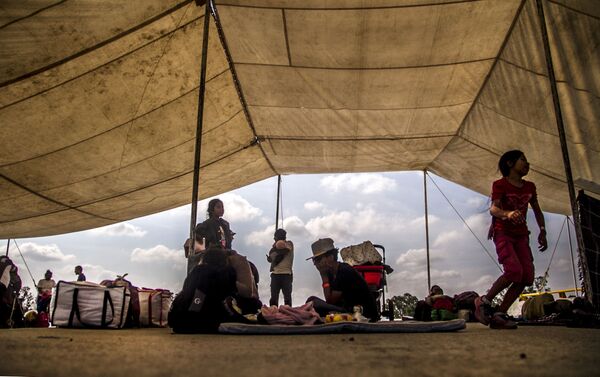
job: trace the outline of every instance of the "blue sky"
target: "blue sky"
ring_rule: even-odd
[[[298,306],[310,295],[322,295],[319,276],[311,262],[304,260],[311,255],[310,244],[320,237],[332,237],[337,248],[368,241],[385,246],[387,262],[395,271],[388,276],[388,297],[408,292],[419,297],[425,296],[427,291],[423,185],[423,172],[300,175],[282,176],[282,212],[288,237],[295,245],[293,304]],[[22,239],[16,240],[37,282],[47,268],[53,271],[55,280],[74,280],[73,266],[81,264],[89,281],[97,282],[126,272],[138,287],[165,288],[178,292],[185,277],[185,260],[182,246],[188,234],[190,205],[101,228],[57,236]],[[432,283],[440,285],[451,295],[470,289],[483,293],[500,274],[498,267],[432,183],[428,180],[431,273]],[[262,302],[269,300],[269,267],[265,255],[273,241],[277,181],[274,177],[219,196],[225,204],[225,217],[236,234],[232,247],[256,264],[261,276],[259,286]],[[486,237],[490,221],[488,198],[431,174],[433,179],[461,214],[495,260],[495,247]],[[564,228],[550,268],[549,286],[554,289],[572,288],[574,283],[568,236]],[[548,231],[549,248],[544,254],[536,251],[537,226],[530,210],[527,220],[533,235],[532,245],[537,277],[547,269],[565,216],[545,213]],[[24,285],[33,286],[32,281],[15,246],[11,241],[10,256],[19,267]],[[198,207],[199,222],[205,218],[207,200],[202,200]],[[6,251],[6,239],[0,245]]]

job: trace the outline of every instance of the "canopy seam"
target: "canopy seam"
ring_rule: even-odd
[[[74,210],[79,212],[90,216],[99,218],[110,221],[118,221],[118,220],[91,213],[58,201],[33,190],[26,186],[21,184],[18,182],[13,180],[5,175],[0,173],[0,177],[4,179],[14,185],[32,194],[45,200],[60,206],[68,208],[61,211]],[[5,222],[0,220],[0,224],[8,223],[9,222],[22,220],[20,219]]]
[[[548,79],[548,74],[540,73],[509,61],[503,58],[499,58],[500,61],[504,63],[515,67],[516,68],[543,78]],[[572,85],[570,81],[562,80],[556,80],[556,82],[566,85],[572,89],[576,91],[587,93],[597,99],[600,99],[600,96],[588,89],[580,88]]]
[[[544,134],[552,136],[557,137],[557,135],[531,126],[528,124],[504,114],[491,107],[486,105],[482,101],[478,104],[502,117],[518,123],[525,127],[538,131]],[[569,143],[575,145],[586,145],[581,142],[576,142],[569,139]],[[591,144],[588,149],[595,152],[600,152],[600,150],[595,150]]]
[[[44,195],[34,191],[9,178],[0,173],[0,177],[5,179],[9,182],[31,193],[44,199],[67,208],[54,211],[42,214],[4,221],[0,221],[0,224],[4,224],[16,221],[24,220],[61,212],[70,209],[77,210],[84,213],[111,221],[121,221],[92,214],[79,209],[81,207],[87,206],[127,195],[180,178],[193,172],[193,168],[189,170],[159,181],[131,190],[122,192],[118,194],[82,203],[74,207],[64,204]],[[217,163],[249,148],[256,144],[254,140],[251,140],[250,142],[202,165],[201,168],[205,168],[209,166]],[[19,198],[24,196],[13,197],[13,199]]]
[[[213,16],[218,34],[222,46],[231,72],[234,84],[248,124],[255,138],[255,142],[259,147],[266,161],[275,175],[279,174],[273,165],[272,161],[270,160],[265,151],[258,138],[256,130],[254,125],[244,96],[242,87],[237,74],[235,67],[222,26],[218,12],[217,5],[213,3]]]
[[[490,146],[481,142],[473,140],[469,138],[464,135],[460,135],[459,138],[469,143],[470,143],[483,150],[493,154],[499,157],[501,156],[503,152],[499,152],[495,150]],[[566,183],[566,181],[548,172],[543,171],[535,168],[530,168],[530,170],[535,172],[547,178],[555,180],[562,183]]]
[[[600,20],[600,17],[582,11],[568,6],[566,4],[560,3],[554,0],[546,0],[547,2],[569,10],[575,13],[584,15],[591,18],[598,20]]]
[[[418,4],[389,6],[369,7],[356,7],[342,8],[338,7],[324,8],[314,8],[300,7],[296,8],[282,7],[276,7],[253,5],[229,4],[223,1],[219,1],[222,6],[242,8],[259,9],[278,9],[291,10],[314,11],[332,11],[355,10],[366,10],[389,9],[414,8],[422,7],[441,6],[458,4],[463,3],[479,2],[483,0],[457,0],[455,1],[451,1],[444,3],[436,3]]]
[[[466,120],[472,112],[475,105],[479,99],[487,85],[500,57],[504,50],[520,17],[522,11],[524,7],[526,0],[521,0],[519,7],[516,12],[514,17],[508,30],[505,38],[501,46],[498,51],[497,55],[494,60],[483,82],[468,111],[467,111],[456,132],[455,137],[461,137],[463,128]],[[445,152],[452,140],[430,161],[433,163],[439,158],[441,154]]]
[[[81,144],[127,125],[131,122],[140,119],[173,103],[194,92],[198,89],[198,85],[183,94],[149,111],[111,128],[89,137],[78,141],[75,143],[67,145],[49,152],[44,153],[39,155],[14,162],[11,162],[0,166],[2,168],[29,161],[56,153],[77,145]],[[227,72],[229,72],[228,68],[213,77],[206,82],[209,82]],[[226,123],[234,117],[232,117],[216,126],[215,129]],[[238,111],[234,116],[240,112]],[[211,131],[210,129],[207,133]]]
[[[427,65],[409,66],[379,67],[371,67],[367,68],[361,67],[324,67],[314,66],[290,65],[261,63],[241,62],[237,62],[234,64],[241,66],[277,67],[287,68],[290,67],[301,69],[320,70],[358,71],[366,71],[389,70],[417,69],[421,69],[452,66],[483,62],[496,59],[497,58],[491,57],[489,58],[473,59],[469,60],[446,63],[431,64]]]
[[[0,26],[0,30],[5,28],[12,24],[26,19],[34,16],[46,10],[62,4],[63,3],[67,1],[68,0],[62,0],[56,3],[52,4],[51,4],[45,7],[40,8],[33,12],[27,15],[13,20],[8,22],[8,23],[1,25]]]
[[[372,108],[364,109],[343,107],[345,108],[318,107],[309,107],[303,106],[302,109],[315,110],[321,110],[344,111],[387,111],[410,110],[415,110],[436,109],[460,106],[474,102],[470,100],[464,102],[452,104],[436,106],[411,107],[385,108]],[[250,107],[265,108],[290,109],[300,109],[299,107],[281,106],[273,105],[269,105],[249,104]]]
[[[453,137],[455,133],[446,133],[448,134],[426,135],[396,136],[386,136],[364,137],[356,137],[352,136],[346,137],[335,136],[329,137],[313,137],[291,136],[260,136],[258,137],[268,141],[274,140],[277,141],[300,141],[323,142],[367,141],[387,141],[410,140],[424,139],[441,138]]]
[[[146,20],[130,29],[126,30],[93,46],[91,46],[80,51],[50,64],[4,82],[0,83],[0,88],[36,75],[53,68],[98,49],[138,30],[150,24],[163,17],[176,11],[194,0],[184,0],[172,8],[171,8],[157,15]]]
[[[129,51],[93,68],[78,75],[63,81],[55,85],[49,87],[36,93],[29,95],[9,104],[3,105],[0,109],[1,110],[19,103],[52,90],[60,86],[80,78],[99,69],[115,62],[161,40],[162,39],[170,36],[176,32],[203,18],[203,16],[198,18],[193,19],[177,28],[170,31],[149,42],[139,46],[139,47]],[[4,86],[12,84],[12,82],[8,84],[0,84],[0,89]],[[30,76],[32,77],[43,72],[38,72]],[[56,67],[52,67],[47,70],[54,68]]]
[[[72,181],[67,184],[45,188],[44,191],[59,189],[61,188],[95,179],[104,175],[114,173],[125,168],[133,166],[141,163],[172,150],[182,146],[195,140],[195,138],[191,138],[186,140],[183,142],[166,149],[162,150],[158,153],[151,155],[146,158],[136,161],[124,166],[120,166],[119,168],[108,171],[106,171],[101,174],[90,177],[77,181]],[[222,123],[222,125],[227,123],[241,112],[240,110],[228,120]],[[218,127],[216,127],[206,132],[206,134],[217,130]]]

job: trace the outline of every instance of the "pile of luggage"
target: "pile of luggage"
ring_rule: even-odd
[[[74,282],[58,281],[50,307],[50,322],[57,327],[83,328],[112,328],[135,327],[166,327],[168,313],[172,300],[172,295],[169,290],[161,289],[137,288],[124,278],[126,274],[114,280],[105,280],[98,284],[87,282]]]

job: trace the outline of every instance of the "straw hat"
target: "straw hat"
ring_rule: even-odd
[[[331,250],[335,249],[334,242],[331,238],[323,238],[318,240],[311,245],[313,256],[306,259],[306,260],[313,259],[326,253]]]

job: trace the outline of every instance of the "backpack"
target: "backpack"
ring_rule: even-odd
[[[235,271],[230,266],[224,267],[219,267],[208,264],[202,264],[195,267],[185,279],[182,291],[177,294],[168,313],[168,324],[175,333],[209,333],[216,332],[220,324],[228,319],[228,314],[223,301],[236,294],[236,278]]]
[[[540,318],[545,316],[544,304],[553,302],[554,300],[553,296],[548,293],[544,293],[537,296],[529,297],[524,303],[522,307],[522,315],[523,319],[528,320],[536,320]]]
[[[20,301],[18,299],[22,284],[21,278],[18,274],[18,269],[9,257],[5,256],[0,256],[0,328],[5,327],[13,327],[15,324],[22,325],[22,310]]]
[[[452,298],[448,296],[444,295],[435,295],[437,296],[433,296],[433,303],[432,308],[435,309],[443,309],[448,311],[451,312],[454,310],[454,303]]]
[[[475,310],[475,306],[474,301],[479,296],[476,292],[472,291],[467,291],[461,293],[454,296],[454,300],[455,304],[457,310],[465,309],[473,311]]]
[[[124,327],[140,327],[140,306],[138,288],[134,286],[131,282],[124,278],[129,274],[125,273],[123,276],[117,275],[117,278],[114,280],[104,280],[99,284],[110,288],[117,287],[126,287],[129,292],[130,297],[129,306],[127,313],[127,316]]]

